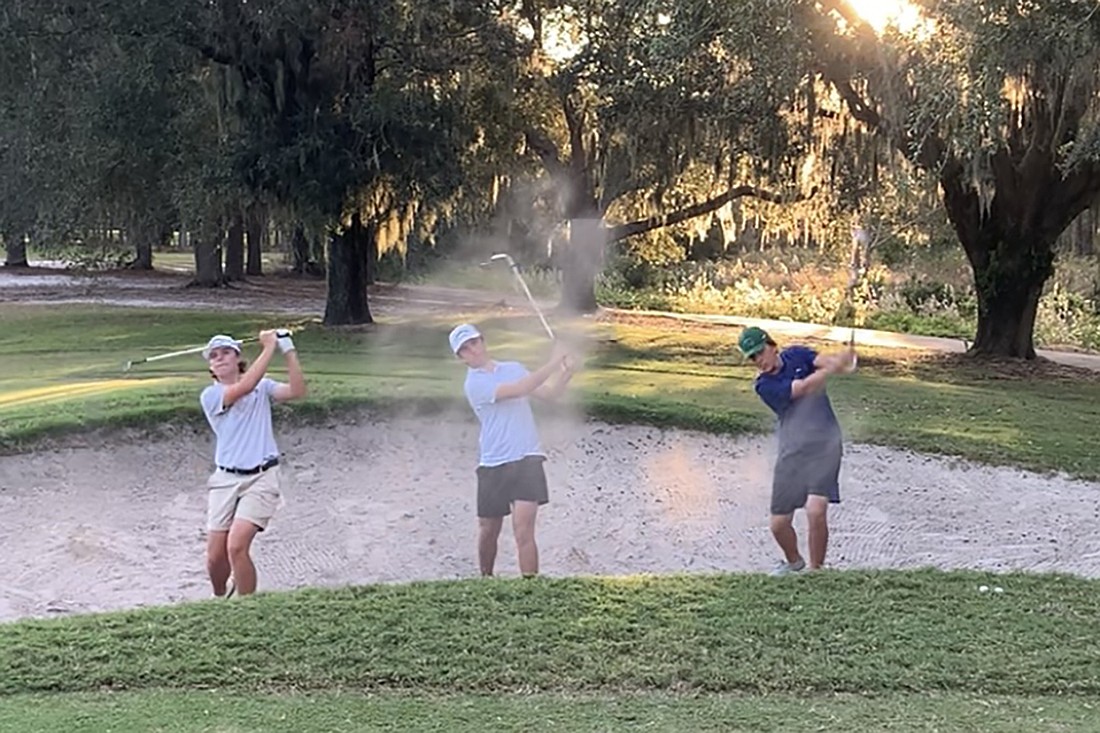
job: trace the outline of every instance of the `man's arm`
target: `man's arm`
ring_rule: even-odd
[[[845,371],[851,364],[855,353],[854,348],[849,348],[841,352],[832,354],[818,354],[815,358],[814,363],[815,369],[824,369],[834,373],[839,373]]]
[[[806,378],[793,381],[791,387],[791,399],[798,399],[803,396],[823,390],[829,376],[847,371],[853,362],[854,349],[849,349],[840,353],[828,355],[819,354],[815,356],[813,364],[815,371]]]
[[[285,353],[288,372],[288,383],[279,385],[272,391],[272,398],[278,402],[283,402],[304,397],[307,393],[307,387],[296,350],[292,349]]]
[[[565,358],[561,363],[560,369],[557,375],[553,380],[543,384],[532,394],[537,397],[545,401],[552,402],[560,398],[568,386],[575,372],[572,362],[569,358]]]
[[[494,391],[493,401],[511,399],[529,396],[537,390],[552,376],[561,369],[569,357],[563,345],[557,343],[549,360],[540,368],[513,382],[498,385]]]
[[[307,394],[307,388],[296,349],[289,331],[284,330],[276,332],[277,339],[276,344],[286,359],[288,371],[288,384],[279,384],[272,392],[272,398],[278,402],[282,402],[303,397]]]
[[[263,349],[261,353],[236,383],[225,387],[222,393],[222,402],[223,408],[227,408],[244,396],[253,391],[266,372],[276,348],[276,339],[274,331],[260,331],[259,339]]]
[[[791,383],[791,396],[792,400],[796,400],[804,396],[820,391],[825,387],[827,380],[831,373],[830,369],[832,363],[831,361],[827,367],[817,369],[814,373],[803,379],[795,380]]]
[[[555,372],[561,368],[563,357],[556,354],[553,358],[537,370],[528,374],[522,378],[513,382],[498,385],[494,394],[494,400],[498,401],[523,397],[530,395],[540,388]]]

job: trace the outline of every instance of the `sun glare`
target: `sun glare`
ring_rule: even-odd
[[[917,7],[912,4],[907,0],[848,0],[848,2],[861,18],[874,28],[876,32],[880,33],[890,25],[894,25],[901,33],[910,33],[927,22],[921,15]]]

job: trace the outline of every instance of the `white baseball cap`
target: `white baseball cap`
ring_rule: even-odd
[[[451,332],[449,336],[449,342],[452,350],[456,355],[460,348],[468,341],[472,339],[481,337],[481,333],[471,324],[466,323],[455,327]]]
[[[202,352],[203,360],[209,360],[210,354],[214,349],[224,347],[233,348],[239,355],[241,352],[241,342],[234,339],[227,335],[218,334],[212,337]]]

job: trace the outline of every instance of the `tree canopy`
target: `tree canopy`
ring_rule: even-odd
[[[0,12],[0,159],[8,174],[0,185],[0,231],[14,265],[25,241],[122,252],[130,266],[151,267],[152,246],[187,231],[195,251],[198,283],[212,285],[244,275],[243,232],[255,247],[266,220],[292,233],[297,269],[328,268],[328,323],[369,321],[366,292],[380,252],[464,229],[501,234],[531,258],[548,240],[557,242],[551,261],[564,272],[563,306],[591,311],[605,246],[663,228],[730,219],[734,207],[754,207],[764,224],[793,237],[827,238],[844,216],[869,215],[879,191],[899,191],[918,173],[939,188],[942,208],[973,268],[980,315],[974,349],[979,353],[1031,357],[1037,300],[1055,265],[1055,242],[1100,195],[1100,12],[1082,0],[913,0],[920,20],[909,28],[872,27],[848,0],[759,0],[720,4],[695,0],[524,0],[218,1],[192,6],[158,0],[136,4],[14,0]],[[571,221],[579,223],[566,247],[561,234]]]

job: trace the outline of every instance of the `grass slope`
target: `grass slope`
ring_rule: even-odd
[[[1003,594],[978,593],[986,574],[923,572],[825,572],[804,578],[778,579],[756,575],[461,581],[265,594],[253,598],[48,621],[29,621],[0,626],[0,694],[163,688],[215,688],[221,690],[416,690],[420,692],[671,691],[877,694],[928,691],[1010,695],[1100,694],[1100,595],[1095,582],[1061,576],[998,575]]]
[[[608,696],[547,694],[503,695],[435,695],[335,693],[293,694],[228,694],[219,691],[157,691],[134,693],[54,695],[24,695],[5,698],[0,709],[0,729],[28,733],[102,733],[106,731],[155,731],[162,733],[357,733],[361,731],[415,733],[526,733],[531,730],[588,733],[628,730],[710,733],[819,733],[823,731],[861,731],[923,733],[1093,733],[1098,723],[1097,709],[1082,698],[977,696],[959,693],[807,696],[795,695],[685,697],[660,693]]]

